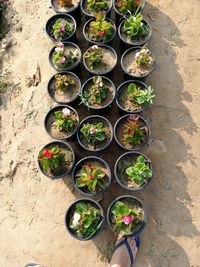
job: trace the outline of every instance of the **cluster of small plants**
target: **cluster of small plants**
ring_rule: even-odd
[[[78,57],[76,49],[75,51],[71,49],[67,48],[66,48],[64,44],[60,42],[61,43],[58,43],[52,56],[52,61],[55,66],[63,68],[68,68],[72,66],[77,60]]]
[[[55,77],[55,89],[59,91],[66,92],[67,92],[73,89],[76,85],[76,83],[74,79],[70,78],[66,75],[62,74],[57,74]]]
[[[88,38],[93,41],[98,42],[106,42],[111,39],[113,35],[115,30],[114,26],[111,22],[106,19],[106,16],[104,12],[99,12],[95,20],[91,21],[89,24],[87,31]]]
[[[102,221],[102,217],[100,211],[89,203],[82,202],[78,202],[77,204],[76,202],[75,208],[72,215],[71,214],[70,224],[70,228],[74,231],[77,236],[82,238],[91,236],[101,227]]]
[[[60,18],[58,19],[57,19],[55,23],[52,25],[52,29],[51,34],[57,41],[60,41],[71,35],[74,29],[74,24],[66,19]]]
[[[81,134],[82,132],[83,136],[88,143],[94,145],[97,143],[101,142],[105,140],[107,136],[105,128],[103,124],[104,123],[96,123],[92,124],[88,123],[84,125],[83,125],[81,129]]]
[[[100,11],[105,11],[109,9],[109,1],[107,0],[97,0],[99,1],[93,0],[87,0],[88,7],[89,11],[97,13]]]
[[[105,65],[104,59],[103,50],[102,48],[96,45],[93,45],[90,49],[89,51],[85,52],[84,57],[84,58],[88,60],[90,69],[93,70],[96,68],[101,67],[99,66]]]
[[[97,192],[105,188],[105,182],[106,174],[104,170],[98,166],[97,166],[94,164],[86,163],[76,175],[76,183],[77,187],[82,189],[85,190],[87,191],[85,192],[93,193]]]
[[[82,103],[86,105],[89,105],[100,104],[106,99],[107,95],[108,88],[103,81],[102,77],[98,76],[94,76],[96,77],[93,77],[93,84],[89,87],[87,91],[83,92],[80,96],[81,100],[81,104]]]
[[[116,6],[119,12],[125,15],[126,13],[127,15],[128,11],[134,13],[139,9],[142,3],[142,0],[117,0],[116,2]]]
[[[60,131],[64,131],[68,133],[70,133],[74,131],[74,130],[77,126],[77,118],[75,114],[68,108],[64,108],[64,109],[57,111],[54,112],[54,117],[55,115],[56,121],[52,125]]]

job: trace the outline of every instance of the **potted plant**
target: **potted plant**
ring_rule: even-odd
[[[62,140],[68,139],[72,137],[76,132],[78,128],[79,123],[79,119],[77,111],[71,107],[66,105],[61,105],[53,108],[46,114],[44,125],[45,123],[45,128],[47,132],[52,138]]]
[[[60,104],[68,104],[74,102],[77,98],[81,91],[81,82],[77,75],[71,72],[59,72],[51,77],[48,83],[47,87],[49,96],[55,101]]]
[[[54,46],[50,52],[49,57],[49,61],[52,67],[55,69],[60,71],[65,70],[74,70],[79,64],[81,60],[81,51],[79,47],[75,44],[70,42],[66,42],[64,43],[60,42],[55,47]]]
[[[135,78],[144,78],[148,76],[153,70],[155,65],[155,60],[153,55],[149,49],[145,46],[141,47],[133,47],[127,50],[122,56],[121,61],[121,65],[124,72],[128,75]]]
[[[62,42],[70,40],[74,37],[76,30],[76,23],[75,19],[71,16],[67,14],[58,14],[53,16],[47,21],[46,26],[46,32],[48,37],[53,41],[62,41]]]
[[[70,234],[71,235],[76,239],[83,241],[92,240],[96,238],[100,233],[103,229],[104,223],[104,213],[102,208],[99,203],[91,199],[87,198],[83,198],[77,200],[70,205],[66,213],[65,220],[66,229],[67,229]]]
[[[120,118],[116,123],[114,127],[114,135],[115,139],[118,144],[118,145],[127,150],[138,150],[142,148],[147,145],[150,139],[150,130],[148,125],[146,121],[141,116],[132,114],[127,114]]]
[[[77,139],[80,145],[85,149],[89,151],[100,151],[104,149],[109,146],[112,140],[113,136],[113,132],[111,123],[105,118],[101,116],[95,115],[86,118],[80,123],[79,128],[77,134]]]
[[[116,33],[116,27],[115,25],[110,19],[106,18],[106,17],[105,13],[101,11],[97,14],[96,18],[93,18],[86,22],[83,29],[83,34],[86,40],[90,43],[96,44],[99,43],[110,44],[114,37]]]
[[[59,141],[55,141],[57,142],[52,142],[48,144],[42,149],[40,151],[38,157],[38,161],[39,167],[43,174],[50,178],[55,179],[63,178],[72,170],[75,160],[75,155],[70,145],[66,143]]]
[[[143,230],[146,225],[147,218],[146,211],[143,204],[138,198],[132,196],[126,195],[125,195],[117,198],[111,203],[107,211],[107,219],[109,226],[118,238],[120,238],[124,236],[127,237],[134,236],[138,234]]]
[[[138,11],[142,11],[142,8],[143,10],[145,4],[145,0],[113,0],[113,6],[116,13],[118,15],[117,18],[118,19],[125,16],[127,17],[138,12]]]
[[[118,89],[117,92],[116,102],[118,106],[123,112],[130,113],[138,113],[142,111],[148,106],[153,103],[153,99],[155,96],[153,93],[153,89],[145,84],[139,81],[134,80],[130,80],[121,84]]]
[[[105,12],[107,16],[109,16],[111,11],[112,5],[112,0],[97,0],[99,1],[93,0],[81,0],[80,6],[82,11],[86,16],[88,18],[96,17],[96,16],[100,10]]]
[[[141,46],[147,43],[151,37],[152,31],[151,27],[148,21],[144,19],[142,14],[140,12],[135,15],[131,15],[131,16],[122,21],[118,29],[118,32],[119,36],[123,43],[133,46]]]
[[[109,166],[105,161],[100,158],[96,157],[86,157],[79,161],[75,166],[72,173],[72,178],[74,185],[75,189],[76,189],[81,193],[89,196],[93,196],[101,194],[103,194],[105,191],[109,186],[111,182],[111,171]]]
[[[124,188],[131,191],[138,191],[143,189],[149,184],[153,177],[152,165],[150,160],[143,154],[139,152],[128,152],[120,156],[115,164],[114,170],[115,176],[119,184]]]
[[[89,109],[97,111],[102,110],[110,106],[112,103],[115,97],[115,93],[116,91],[115,86],[111,80],[106,77],[102,76],[95,76],[90,78],[84,83],[84,84],[81,90],[80,99],[81,97],[81,104],[82,104],[86,105]]]
[[[83,62],[86,69],[91,73],[97,75],[103,75],[107,74],[113,70],[117,63],[117,55],[114,49],[113,48],[106,45],[100,44],[102,45],[94,45],[91,47],[84,53],[83,58]]]
[[[60,13],[71,14],[76,20],[79,19],[80,15],[80,0],[51,0],[51,5],[55,12]]]

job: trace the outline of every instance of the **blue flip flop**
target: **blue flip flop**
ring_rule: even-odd
[[[134,262],[134,258],[133,253],[130,246],[128,241],[127,239],[128,237],[125,238],[125,239],[118,243],[115,247],[115,251],[122,246],[125,245],[128,251],[130,257],[131,265],[130,267],[132,267]],[[137,236],[135,237],[134,238],[134,239],[136,243],[136,245],[139,251],[140,245],[140,238],[141,237]]]

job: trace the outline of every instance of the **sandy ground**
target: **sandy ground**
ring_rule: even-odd
[[[46,87],[47,81],[54,72],[48,62],[48,53],[53,44],[45,37],[44,27],[46,20],[55,13],[49,7],[49,1],[16,0],[11,2],[12,11],[9,16],[13,15],[12,21],[14,25],[7,37],[8,42],[1,43],[1,68],[8,69],[11,74],[10,80],[12,85],[8,90],[7,96],[3,100],[3,107],[1,111],[1,168],[0,179],[0,267],[22,267],[28,262],[33,261],[44,264],[49,267],[102,267],[107,266],[106,260],[111,255],[114,239],[113,235],[107,227],[100,237],[95,241],[82,243],[75,240],[68,235],[64,226],[64,216],[67,206],[78,196],[72,192],[69,177],[62,181],[51,181],[38,171],[36,159],[38,150],[50,140],[43,127],[44,116],[52,104],[48,99]],[[199,25],[200,5],[200,0],[165,0],[150,0],[145,7],[145,14],[152,24],[153,28],[153,36],[150,45],[156,57],[157,65],[155,70],[147,81],[155,88],[156,97],[153,107],[145,112],[144,116],[148,117],[152,128],[152,142],[149,148],[143,151],[153,160],[155,176],[150,186],[143,192],[134,194],[145,201],[148,212],[148,224],[142,235],[142,247],[138,255],[135,267],[199,267],[200,237],[200,188],[199,177],[200,155],[199,127],[200,119],[200,109],[199,105],[200,97],[199,87],[200,81],[199,71],[200,67],[200,29]],[[103,204],[104,209],[114,197],[125,192],[114,183],[106,194],[106,200]],[[38,65],[41,73],[41,80],[36,87],[31,79],[37,71]],[[75,148],[79,158],[83,155],[77,144]],[[114,153],[110,147],[107,154],[108,161]],[[9,45],[5,51],[5,44]]]

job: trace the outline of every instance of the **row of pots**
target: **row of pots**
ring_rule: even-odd
[[[84,66],[91,74],[98,75],[105,75],[113,71],[117,64],[118,58],[116,51],[111,47],[107,45],[100,44],[97,46],[93,46],[89,47],[89,48],[83,56],[83,62]],[[142,49],[141,45],[136,47],[132,47],[125,51],[122,56],[121,59],[121,66],[124,73],[130,77],[138,79],[146,78],[154,69],[155,65],[155,59],[152,53],[148,50],[150,53],[151,57],[153,61],[151,66],[147,69],[142,74],[134,73],[134,70],[130,70],[130,63],[134,61],[135,55]],[[68,67],[64,67],[56,65],[53,61],[53,54],[55,53],[57,46],[54,46],[51,50],[49,54],[49,61],[51,65],[55,70],[60,71],[70,71],[74,70],[78,67],[81,62],[82,58],[82,54],[80,49],[76,44],[69,42],[64,42],[66,43],[57,44],[66,47],[64,48],[69,48],[77,51],[77,59]],[[109,55],[110,62],[106,64],[106,66],[102,68],[102,67],[94,69],[91,68],[87,59],[84,55],[89,52],[90,53],[95,49],[101,49],[104,51],[104,55],[105,57]]]
[[[103,209],[101,205],[96,201],[92,199],[88,198],[82,198],[73,202],[68,208],[65,217],[65,224],[66,228],[71,236],[76,239],[82,241],[86,241],[95,239],[99,234],[103,231],[105,222],[105,217]],[[75,208],[78,203],[85,204],[89,204],[94,207],[99,211],[100,217],[100,222],[99,226],[95,232],[90,235],[86,237],[83,237],[77,234],[77,233],[71,226],[72,223],[71,218],[73,215]],[[142,232],[146,225],[147,221],[147,214],[146,209],[142,201],[135,197],[128,195],[124,195],[119,197],[118,197],[112,201],[108,207],[106,216],[108,225],[109,225],[109,227],[113,232],[113,218],[112,209],[115,204],[120,201],[121,202],[125,201],[125,202],[133,204],[141,209],[143,216],[143,218],[140,224],[135,226],[134,233],[126,236],[130,237],[134,235],[138,235],[141,231]]]
[[[81,0],[75,1],[76,3],[73,7],[67,8],[61,7],[58,2],[60,2],[57,0],[51,0],[51,5],[55,12],[58,13],[70,14],[76,17],[77,16],[79,15],[80,17],[79,10],[80,8],[82,12],[86,17],[88,19],[93,17],[97,14],[89,12],[87,5],[87,0]],[[123,14],[125,13],[120,12],[118,8],[117,7],[117,0],[108,0],[108,7],[102,11],[106,12],[107,16],[110,16],[111,11],[112,7],[113,7],[118,19],[125,16],[129,16],[129,14],[127,13]],[[140,3],[139,11],[142,11],[145,5],[146,0],[141,0]],[[134,10],[133,13],[137,10]]]
[[[49,95],[51,99],[59,104],[72,104],[77,102],[78,98],[86,92],[91,84],[95,76],[90,78],[81,86],[81,82],[77,75],[71,72],[60,72],[52,76],[49,81],[47,86],[47,90]],[[110,108],[115,99],[115,101],[121,113],[139,113],[148,107],[149,103],[141,106],[136,109],[125,106],[122,100],[123,97],[126,93],[127,89],[130,84],[134,84],[142,90],[148,90],[148,85],[138,80],[128,80],[122,83],[117,89],[112,81],[107,77],[103,76],[99,76],[102,80],[110,89],[109,94],[109,100],[105,100],[101,105],[97,106],[87,102],[86,105],[89,111],[102,112],[108,108]],[[56,94],[55,83],[57,75],[64,75],[74,80],[76,84],[74,91],[69,96],[64,94],[60,95]]]
[[[95,17],[85,22],[83,29],[83,35],[89,44],[96,44],[100,43],[107,44],[111,44],[111,43],[116,35],[117,31],[120,39],[122,43],[122,46],[128,45],[135,46],[141,46],[145,44],[150,40],[152,33],[152,31],[150,23],[145,19],[142,20],[143,24],[145,24],[148,29],[148,33],[144,38],[140,38],[140,40],[134,40],[128,39],[125,35],[123,31],[124,24],[126,20],[125,18],[120,24],[118,28],[118,30],[114,22],[110,19],[106,18],[106,21],[110,23],[111,24],[113,29],[113,33],[111,37],[107,40],[102,42],[91,40],[88,35],[89,26],[91,22],[95,21]],[[65,14],[57,14],[53,16],[47,21],[45,28],[47,36],[54,42],[58,41],[53,34],[52,30],[54,23],[59,20],[57,19],[62,19],[71,23],[73,28],[73,31],[69,34],[58,40],[63,42],[70,41],[76,41],[76,30],[77,26],[76,21],[71,15]]]

